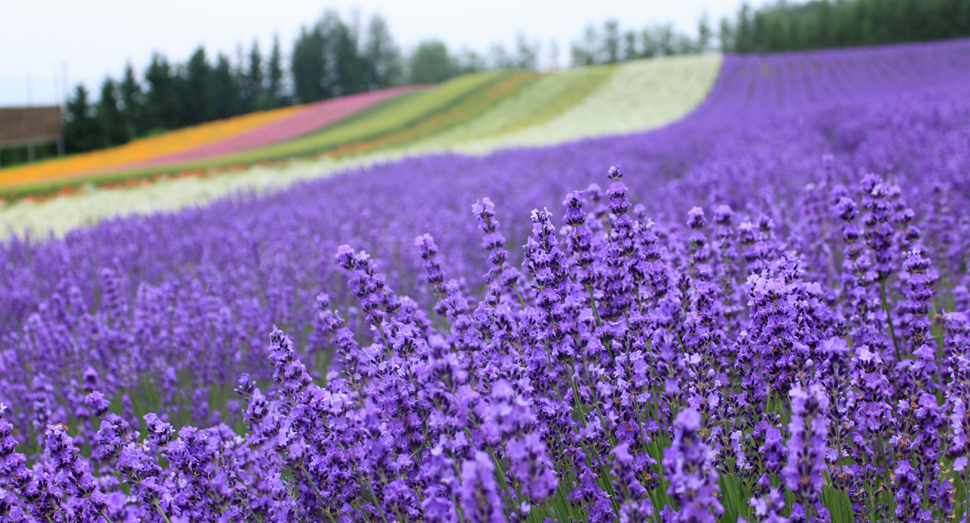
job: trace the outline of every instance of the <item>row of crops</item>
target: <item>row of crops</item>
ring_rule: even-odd
[[[29,194],[86,181],[120,181],[162,174],[198,171],[308,156],[346,157],[403,148],[414,151],[474,144],[481,150],[538,143],[554,143],[587,136],[653,128],[680,117],[698,104],[714,82],[721,59],[716,55],[640,62],[624,66],[582,68],[556,73],[497,71],[463,76],[436,87],[412,86],[338,98],[313,104],[270,111],[214,122],[138,141],[127,146],[0,171],[0,184],[10,195]],[[593,118],[605,109],[619,112],[611,101],[635,88],[653,90],[660,98],[635,104],[634,112],[625,111],[615,129],[583,129],[588,121],[614,122],[615,117]],[[686,89],[669,92],[657,87],[673,77]],[[479,143],[482,139],[501,136],[501,142]],[[613,84],[599,89],[609,77]],[[525,128],[531,134],[520,136]]]
[[[184,210],[108,220],[40,243],[14,237],[0,247],[0,445],[0,521],[419,521],[908,522],[969,520],[970,355],[970,40],[934,44],[759,56],[726,56],[711,92],[685,119],[653,131],[474,155],[439,153],[388,161],[262,195],[239,195]],[[488,88],[526,94],[537,79],[503,77]],[[611,83],[590,71],[582,83],[602,82],[575,109]],[[480,129],[512,129],[511,117]]]
[[[700,102],[713,84],[720,66],[719,55],[636,62],[619,66],[582,68],[547,74],[498,72],[466,76],[436,87],[413,92],[387,91],[337,99],[306,107],[288,116],[232,136],[176,151],[160,148],[161,156],[126,163],[100,175],[85,170],[70,175],[68,190],[85,181],[99,180],[112,186],[113,190],[84,190],[38,204],[28,198],[0,207],[0,236],[32,230],[40,235],[55,234],[114,215],[173,209],[229,193],[285,186],[297,179],[314,177],[353,165],[364,165],[397,157],[450,149],[480,153],[502,148],[561,142],[591,136],[654,128],[681,117]],[[62,164],[43,165],[0,173],[0,180],[12,180],[29,172],[48,179],[40,184],[7,188],[15,194],[50,191],[63,186]],[[637,102],[625,105],[614,102],[644,91],[653,93],[648,97],[632,96]],[[92,154],[116,159],[126,148]],[[303,158],[272,166],[264,162],[295,157]],[[670,79],[677,79],[678,88],[661,88]],[[62,161],[66,164],[83,160],[84,156]],[[217,175],[198,176],[217,168]],[[201,125],[199,131],[220,123]],[[182,173],[174,179],[168,173]]]

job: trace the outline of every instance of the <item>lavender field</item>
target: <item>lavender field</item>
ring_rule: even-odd
[[[430,155],[353,171],[263,197],[241,194],[206,207],[107,222],[40,243],[17,237],[0,246],[0,522],[409,521],[970,522],[968,484],[970,359],[970,40],[939,43],[771,55],[727,55],[715,87],[701,106],[679,123],[648,133],[592,139],[551,147],[510,150],[479,157]]]

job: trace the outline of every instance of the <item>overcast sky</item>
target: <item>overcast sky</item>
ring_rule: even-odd
[[[543,44],[542,59],[548,60],[549,41],[557,41],[561,63],[568,61],[569,42],[578,39],[588,22],[599,24],[608,19],[618,19],[622,28],[641,28],[649,24],[671,22],[682,31],[694,32],[700,15],[707,11],[714,27],[722,16],[735,14],[743,0],[328,0],[323,2],[299,0],[166,0],[149,2],[142,0],[2,0],[0,39],[0,106],[62,103],[65,67],[69,91],[79,81],[95,92],[106,75],[118,78],[130,59],[140,75],[154,50],[162,51],[171,61],[183,62],[198,45],[203,44],[211,58],[221,51],[234,58],[239,43],[248,49],[255,37],[264,53],[269,50],[274,34],[278,34],[286,57],[301,26],[313,23],[327,7],[338,10],[346,21],[356,8],[364,22],[372,13],[383,13],[398,44],[407,51],[423,39],[439,38],[456,50],[464,46],[483,52],[496,41],[511,49],[517,34],[522,32]],[[765,0],[755,0],[750,4],[761,5]]]

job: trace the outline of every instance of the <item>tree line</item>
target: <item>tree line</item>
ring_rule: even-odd
[[[512,50],[496,42],[484,54],[468,48],[454,51],[437,39],[422,41],[405,57],[393,38],[384,17],[372,15],[363,31],[355,16],[346,21],[336,12],[328,9],[314,25],[303,28],[295,40],[286,66],[278,37],[266,56],[255,40],[248,53],[238,52],[235,60],[221,52],[212,58],[200,45],[184,63],[171,63],[164,54],[156,52],[140,78],[130,62],[119,79],[105,78],[96,97],[82,84],[77,84],[65,107],[65,144],[68,152],[82,152],[124,144],[134,139],[184,127],[252,112],[406,84],[440,82],[455,76],[492,69],[516,69],[537,70],[542,62],[558,68],[559,52],[555,42],[548,44],[546,58],[541,57],[544,47],[519,33]],[[621,32],[617,21],[608,21],[599,29],[590,24],[581,40],[572,43],[570,65],[577,66],[704,51],[711,37],[705,21],[701,22],[698,40],[674,30],[671,24]]]
[[[780,0],[756,10],[744,3],[734,20],[725,18],[721,21],[719,35],[722,50],[743,53],[781,51],[872,45],[934,40],[970,36],[970,0],[813,0],[799,5]]]

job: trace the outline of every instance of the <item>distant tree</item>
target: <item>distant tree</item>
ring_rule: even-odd
[[[541,48],[539,42],[530,43],[524,33],[518,33],[516,41],[516,47],[515,68],[525,70],[538,70],[538,56]]]
[[[181,116],[177,91],[178,87],[171,67],[164,55],[155,52],[145,74],[145,78],[149,88],[146,94],[146,101],[145,105],[149,130],[162,129],[174,129],[180,126]]]
[[[361,56],[358,39],[358,34],[355,28],[344,23],[335,11],[327,10],[317,26],[317,31],[322,33],[326,42],[325,51],[327,73],[324,77],[324,86],[327,98],[365,91],[365,75],[367,71],[367,65],[365,59]]]
[[[184,111],[182,120],[184,125],[195,125],[211,119],[208,94],[211,72],[211,67],[207,60],[204,48],[200,45],[190,58],[185,68],[186,72],[184,78],[182,95]]]
[[[599,61],[612,64],[620,61],[621,57],[620,53],[621,49],[621,39],[619,27],[619,22],[615,20],[609,20],[604,23],[602,35],[601,52],[602,57]]]
[[[746,3],[741,7],[734,23],[727,28],[734,38],[724,48],[737,52],[757,52],[849,46],[884,44],[970,36],[970,2],[962,0],[813,0],[803,3],[795,3],[779,0],[753,11]]]
[[[324,99],[326,95],[322,82],[326,72],[326,64],[324,55],[326,42],[321,34],[317,31],[303,28],[300,35],[294,43],[291,60],[291,71],[293,76],[295,95],[300,103],[307,103]]]
[[[655,28],[655,36],[660,54],[667,56],[677,54],[676,39],[672,24],[664,24]]]
[[[491,69],[500,70],[514,69],[516,66],[513,57],[509,54],[504,45],[500,42],[496,42],[490,45],[488,53],[488,61]]]
[[[599,37],[595,28],[592,24],[588,24],[584,32],[583,40],[571,43],[571,66],[585,66],[592,65],[597,63],[596,50],[597,50]]]
[[[485,58],[475,51],[469,48],[463,48],[457,59],[458,74],[468,74],[483,71],[489,68]]]
[[[247,112],[255,110],[266,109],[268,104],[262,99],[264,87],[264,66],[262,56],[260,52],[258,41],[254,39],[248,57],[248,63],[243,76],[243,101]]]
[[[651,27],[646,27],[641,32],[641,56],[644,58],[653,58],[661,54],[660,44],[657,38],[655,28]]]
[[[369,90],[384,88],[399,84],[403,79],[403,70],[400,50],[395,44],[385,20],[381,15],[375,14],[369,19],[364,50],[364,56],[368,67],[366,83]]]
[[[243,113],[241,88],[233,72],[230,60],[226,55],[220,53],[217,58],[216,64],[212,71],[211,78],[208,88],[208,97],[212,119],[222,119],[238,115]]]
[[[735,43],[734,32],[729,19],[725,17],[720,21],[718,37],[721,52],[727,52],[733,50],[735,47]]]
[[[267,66],[268,80],[266,92],[270,107],[279,107],[284,105],[283,98],[283,82],[284,72],[278,35],[275,35],[271,52]]]
[[[708,50],[710,46],[710,42],[713,36],[713,32],[710,26],[708,14],[705,11],[698,23],[698,28],[697,51],[700,52],[704,52]]]
[[[130,61],[127,63],[122,79],[118,87],[127,135],[129,140],[147,131],[145,127],[143,94],[140,83],[136,80],[134,69]]]
[[[446,45],[438,40],[428,40],[420,43],[410,56],[409,63],[409,83],[438,83],[457,75],[457,67],[453,59],[449,54]]]
[[[114,81],[109,77],[102,83],[100,100],[97,107],[97,118],[101,133],[102,147],[109,147],[129,142],[129,135],[126,120],[118,102],[117,87]]]
[[[638,52],[637,45],[637,36],[635,32],[631,30],[629,30],[623,33],[623,46],[622,59],[626,61],[637,59],[640,53]]]
[[[67,152],[84,152],[103,147],[104,140],[96,113],[89,100],[89,94],[83,84],[77,84],[73,97],[69,97],[66,103],[66,110],[64,130],[65,148]]]

